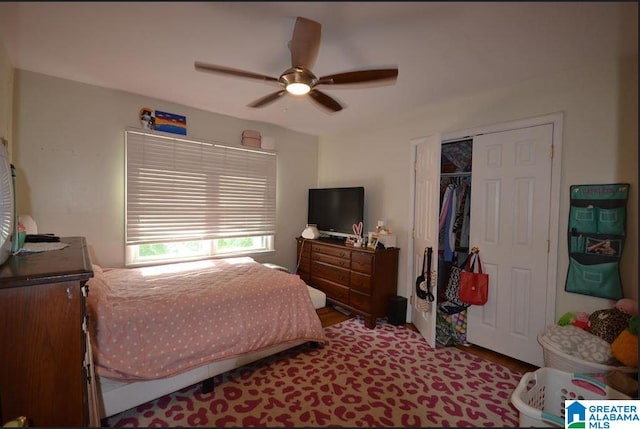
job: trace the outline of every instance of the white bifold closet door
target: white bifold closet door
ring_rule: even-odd
[[[439,184],[441,144],[439,135],[436,135],[412,140],[415,144],[414,195],[413,254],[413,271],[411,280],[415,281],[422,270],[425,248],[431,247],[433,251],[431,271],[435,275],[437,268],[439,200]],[[411,320],[430,346],[436,348],[436,317],[437,301],[431,302],[417,298],[415,290],[413,289],[411,303]],[[434,287],[432,293],[437,297],[437,291]]]
[[[483,306],[471,306],[468,310],[467,340],[472,343],[538,366],[543,366],[542,348],[537,342],[537,335],[545,330],[547,291],[547,275],[549,255],[549,232],[553,126],[548,124],[481,135],[473,138],[473,154],[471,202],[470,246],[478,245],[484,273],[489,273],[489,301]]]

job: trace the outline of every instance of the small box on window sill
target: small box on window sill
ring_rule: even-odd
[[[242,133],[242,145],[251,147],[255,147],[260,148],[261,146],[261,135],[259,131],[251,130],[244,130]]]

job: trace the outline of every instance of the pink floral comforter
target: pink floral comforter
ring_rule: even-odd
[[[129,381],[168,377],[216,361],[279,344],[301,340],[323,342],[325,338],[321,324],[309,296],[306,284],[297,276],[265,267],[250,258],[229,258],[132,269],[108,269],[94,265],[94,276],[89,282],[89,293],[87,299],[96,371],[100,376]]]

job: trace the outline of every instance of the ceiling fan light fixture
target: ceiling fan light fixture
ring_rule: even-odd
[[[294,67],[287,70],[280,76],[279,80],[284,86],[287,92],[293,95],[304,95],[310,92],[310,91],[317,82],[317,78],[309,71],[301,67]]]
[[[302,95],[306,94],[310,91],[311,87],[308,84],[304,83],[299,83],[295,82],[287,85],[286,88],[287,92],[288,92],[294,95]]]

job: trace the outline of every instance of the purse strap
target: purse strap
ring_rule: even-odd
[[[478,253],[472,253],[467,259],[466,264],[465,271],[472,272],[474,272],[475,268],[475,264],[477,260],[478,266],[478,273],[482,274],[483,273],[480,258]],[[473,258],[473,263],[472,261]]]
[[[426,275],[427,275],[426,279],[427,289],[427,299],[431,302],[433,302],[435,298],[431,290],[431,275],[432,257],[432,253],[433,251],[431,246],[424,250],[426,250],[427,260],[427,271]],[[423,267],[423,273],[424,271],[424,265]]]
[[[479,255],[480,254],[476,254],[476,258],[478,265],[478,273],[482,274],[483,272],[481,262]],[[474,264],[475,266],[475,261]]]

